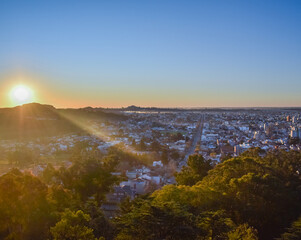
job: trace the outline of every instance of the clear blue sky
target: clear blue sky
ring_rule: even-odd
[[[301,106],[301,1],[287,0],[250,0],[166,1],[162,0],[140,1],[88,1],[20,1],[9,0],[0,2],[0,80],[1,96],[14,83],[18,81],[33,88],[39,101],[62,107],[99,106],[125,106],[133,104],[143,106],[182,106],[186,107],[223,106]],[[8,101],[1,97],[1,106],[9,105]]]

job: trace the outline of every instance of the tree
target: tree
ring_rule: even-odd
[[[172,239],[177,240],[194,239],[197,235],[197,228],[194,220],[194,216],[181,208],[179,205],[170,203],[159,205],[153,204],[148,200],[142,200],[140,199],[134,203],[129,212],[116,219],[117,227],[119,232],[116,238],[118,240],[132,239],[137,240],[143,239],[148,240],[155,239],[160,240],[167,239],[165,240]]]
[[[115,230],[113,225],[104,215],[96,201],[90,200],[88,201],[87,201],[84,207],[85,212],[90,215],[89,226],[93,231],[95,237],[100,238],[102,237],[107,240],[113,239],[114,235],[114,230]]]
[[[301,198],[301,179],[300,175],[301,167],[301,153],[292,151],[288,152],[282,151],[276,151],[263,155],[252,152],[250,156],[246,155],[239,157],[230,159],[218,164],[201,179],[195,174],[201,170],[199,162],[196,158],[189,162],[188,166],[183,168],[181,172],[175,175],[179,185],[177,186],[166,186],[152,194],[153,201],[166,202],[172,201],[186,207],[192,213],[197,216],[198,212],[223,210],[230,219],[238,225],[242,225],[246,223],[258,230],[258,239],[272,239],[280,235],[301,213],[301,208],[300,204]],[[233,237],[242,234],[243,225],[233,233]]]
[[[227,215],[224,211],[220,210],[218,211],[207,211],[200,213],[197,220],[198,226],[201,230],[201,234],[198,235],[202,236],[203,235],[206,240],[208,239],[213,240],[227,239],[227,236],[228,232],[232,230],[235,226],[233,222]]]
[[[179,152],[177,150],[173,149],[171,149],[170,157],[174,160],[179,160],[180,156]]]
[[[290,240],[301,239],[301,152],[293,151],[274,151],[263,154],[259,149],[250,150],[239,157],[228,159],[212,168],[211,161],[207,161],[200,155],[193,155],[189,157],[187,165],[177,176],[178,185],[167,185],[150,194],[138,197],[133,200],[126,199],[121,206],[121,215],[112,221],[105,218],[99,207],[114,184],[118,183],[120,179],[111,174],[121,161],[131,161],[137,163],[145,162],[145,159],[112,147],[107,156],[99,159],[91,157],[76,161],[69,169],[63,168],[57,171],[50,164],[41,175],[40,179],[27,173],[22,173],[18,170],[14,169],[0,177],[0,239],[12,239],[21,240],[54,238],[55,239],[117,239],[175,240],[179,239],[214,240],[245,240],[274,239],[281,236],[280,240]]]
[[[55,227],[51,227],[51,234],[54,240],[94,240],[96,239],[93,233],[93,229],[89,228],[90,215],[83,213],[83,211],[79,210],[77,212],[73,212],[69,210],[66,210],[63,214],[60,221],[56,223]]]
[[[291,227],[288,228],[286,232],[282,234],[280,239],[278,240],[300,240],[301,238],[301,218],[300,216],[297,220],[292,223]]]
[[[116,168],[120,162],[120,158],[119,156],[115,154],[110,154],[112,155],[108,155],[102,159],[103,165],[103,167],[107,170],[112,172],[115,171]]]
[[[132,141],[132,145],[131,143],[132,147],[134,147],[135,148],[137,144],[136,145],[136,140],[134,138]]]
[[[70,156],[71,161],[76,162],[81,162],[91,160],[91,159],[96,160],[100,160],[103,156],[103,155],[98,148],[94,145],[94,146],[88,141],[77,141],[74,146],[71,150],[71,158]]]
[[[51,214],[51,206],[47,200],[47,186],[44,184],[37,178],[30,175],[24,174],[15,169],[0,177],[0,235],[2,238],[13,239],[47,239],[49,231],[49,227],[54,220]]]
[[[145,139],[143,137],[140,141],[139,145],[138,146],[139,150],[144,151],[148,148],[147,147],[145,143]]]
[[[156,140],[153,140],[150,146],[150,147],[152,151],[159,152],[160,151],[162,147],[160,143]]]
[[[184,166],[180,172],[176,174],[176,180],[179,185],[186,185],[191,186],[195,184],[199,181],[203,179],[208,173],[208,171],[212,169],[212,164],[211,160],[206,160],[201,156],[203,155],[193,154],[195,155],[190,155],[188,159],[187,166]]]
[[[91,159],[81,162],[76,162],[68,169],[61,168],[59,172],[58,177],[64,188],[70,190],[84,202],[90,198],[94,198],[99,204],[105,198],[105,194],[109,192],[114,184],[117,184],[120,180],[118,176],[115,176],[110,173],[115,170],[115,166],[119,163],[119,158],[115,156],[109,156],[104,158],[102,162],[96,159]]]
[[[201,184],[221,193],[222,199],[220,199],[221,208],[225,209],[230,215],[236,223],[242,224],[247,222],[258,230],[259,238],[266,239],[271,239],[278,236],[283,231],[283,227],[287,226],[297,217],[301,210],[300,206],[301,192],[300,186],[301,182],[295,174],[292,165],[297,159],[301,160],[300,153],[294,157],[291,153],[280,152],[276,157],[281,160],[281,169],[276,163],[270,164],[266,163],[273,161],[277,162],[275,155],[263,157],[240,157],[231,159],[219,164],[202,180]],[[289,168],[285,167],[291,165]]]
[[[171,140],[177,142],[175,141],[184,140],[185,139],[183,135],[179,132],[176,133],[171,135]]]
[[[52,213],[57,215],[61,212],[62,212],[67,208],[71,209],[75,209],[79,207],[81,205],[80,203],[80,199],[71,191],[63,187],[62,185],[58,185],[54,184],[55,185],[50,186],[48,190],[48,200],[51,204],[52,208]]]
[[[15,151],[8,152],[7,157],[8,160],[10,164],[14,164],[14,165],[23,167],[36,162],[38,160],[38,156],[30,149],[24,146],[18,146]]]
[[[116,219],[118,234],[116,238],[120,240],[127,239],[152,239],[160,240],[167,239],[189,239],[218,240],[227,239],[228,233],[235,229],[235,224],[223,210],[211,211],[198,211],[184,204],[177,202],[177,196],[173,195],[170,199],[164,199],[160,193],[162,190],[158,190],[159,196],[153,193],[151,197],[146,196],[136,199],[132,202],[127,202],[122,206],[123,213],[120,217]],[[165,191],[170,188],[179,188],[179,186],[168,186],[162,191]]]
[[[164,165],[167,165],[169,161],[167,160],[169,160],[168,157],[168,150],[167,149],[163,149],[162,152],[161,156],[162,162]]]
[[[41,174],[41,178],[45,183],[49,184],[53,183],[53,181],[56,175],[56,171],[52,164],[50,162]]]
[[[240,225],[235,229],[228,233],[228,239],[231,240],[256,240],[260,239],[258,238],[256,229],[255,229],[247,224],[244,224]]]

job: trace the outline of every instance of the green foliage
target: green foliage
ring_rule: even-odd
[[[139,240],[142,239],[187,239],[194,239],[197,234],[197,228],[195,225],[194,216],[183,209],[178,204],[169,203],[157,205],[148,200],[140,200],[141,201],[135,203],[136,205],[132,207],[131,211],[116,219],[117,224],[120,231],[116,239],[120,240],[127,239]]]
[[[93,160],[100,160],[103,156],[103,155],[98,148],[88,141],[77,141],[74,146],[71,150],[71,161],[75,162],[79,162]]]
[[[258,235],[256,230],[252,227],[251,227],[247,224],[243,224],[241,225],[240,225],[235,229],[232,231],[228,233],[228,239],[231,240],[258,240]]]
[[[235,225],[232,220],[228,217],[227,216],[224,211],[206,211],[208,212],[203,212],[198,216],[197,221],[198,226],[202,231],[200,235],[201,237],[203,234],[203,239],[208,239],[216,240],[227,239],[227,233],[232,230],[235,226]]]
[[[187,164],[187,166],[184,166],[180,172],[176,174],[176,180],[179,185],[186,185],[191,186],[195,184],[204,178],[208,173],[208,171],[212,169],[212,163],[210,160],[206,160],[200,155],[195,154],[193,155],[189,156]]]
[[[65,188],[61,185],[55,185],[49,187],[48,190],[48,200],[51,204],[52,208],[52,212],[57,215],[61,212],[62,212],[67,208],[72,209],[76,209],[78,205],[79,207],[80,205],[80,200],[69,190]]]
[[[287,229],[285,233],[282,234],[280,239],[278,240],[300,240],[301,238],[301,218],[300,216],[297,220],[292,223],[291,227]]]
[[[136,143],[135,139],[132,139],[132,145],[131,143],[132,147],[134,147],[135,148],[137,144]]]
[[[121,214],[112,221],[106,218],[100,209],[100,206],[113,185],[118,183],[120,179],[110,174],[124,161],[135,163],[142,163],[141,159],[124,151],[112,148],[106,157],[96,157],[92,154],[87,157],[81,157],[68,169],[56,170],[49,164],[39,178],[24,174],[15,169],[0,177],[0,239],[50,239],[50,232],[54,239],[105,239],[109,240],[118,239],[143,239],[166,240],[170,239],[223,240],[244,240],[273,239],[280,236],[282,240],[301,239],[301,219],[296,220],[301,214],[301,175],[301,152],[289,151],[277,151],[265,153],[256,148],[246,152],[242,156],[226,160],[213,168],[210,161],[206,161],[199,155],[190,156],[188,163],[176,177],[179,185],[167,185],[149,195],[139,197],[132,201],[128,198],[121,206]]]
[[[260,148],[258,147],[255,148],[251,148],[248,150],[244,152],[239,156],[244,157],[259,158],[261,158],[259,157],[265,155],[266,152]]]
[[[57,222],[55,226],[51,228],[51,234],[54,240],[94,240],[96,239],[93,233],[93,229],[89,228],[88,225],[90,220],[90,216],[89,215],[84,213],[80,210],[76,212],[73,212],[69,210],[67,210],[62,214],[61,221]]]
[[[156,194],[150,198],[139,198],[130,204],[127,203],[123,215],[116,219],[116,222],[119,233],[116,239],[122,240],[125,239],[152,239],[157,240],[162,239],[187,239],[191,240],[195,239],[212,240],[217,240],[228,239],[228,234],[236,228],[235,224],[227,215],[224,211],[197,211],[190,209],[186,206],[171,200],[161,201]]]
[[[56,171],[52,164],[49,163],[42,173],[41,176],[41,180],[42,180],[47,184],[51,184],[54,180],[55,182],[54,178],[56,177]]]
[[[108,193],[113,185],[119,182],[118,176],[113,176],[111,173],[114,169],[116,163],[114,158],[107,158],[103,160],[106,162],[100,162],[96,160],[91,159],[83,162],[77,162],[68,169],[61,169],[59,173],[58,178],[65,188],[70,190],[76,195],[84,202],[88,199],[92,197],[96,199],[96,201],[100,203],[104,198],[106,193]]]
[[[197,214],[201,211],[204,211],[216,209],[222,198],[221,194],[210,189],[202,185],[195,185],[191,187],[189,186],[181,185],[177,186],[173,185],[165,185],[162,189],[157,191],[152,194],[153,201],[157,203],[168,202],[174,202],[194,211],[193,213]]]
[[[145,140],[143,137],[140,141],[140,142],[137,147],[138,147],[139,150],[143,151],[147,150],[147,146],[145,142]]]
[[[114,155],[118,156],[120,162],[123,163],[127,162],[131,167],[139,165],[151,165],[154,160],[154,158],[149,154],[144,154],[140,155],[132,153],[122,149],[114,147],[110,147],[108,151],[108,155]]]
[[[162,147],[160,143],[158,141],[154,140],[153,140],[150,146],[150,149],[153,151],[159,152],[160,151]]]
[[[161,158],[163,164],[166,165],[168,164],[169,160],[168,156],[168,152],[167,149],[163,149],[162,151]]]
[[[46,168],[40,177],[42,181],[35,177],[14,170],[0,177],[0,238],[15,239],[48,239],[50,232],[50,227],[66,209],[71,209],[75,211],[82,208],[92,216],[84,215],[80,212],[67,212],[52,230],[52,234],[55,239],[95,239],[95,237],[102,238],[113,239],[113,226],[107,221],[102,213],[98,204],[102,202],[113,185],[119,182],[119,178],[111,174],[119,163],[119,157],[115,155],[110,155],[100,160],[91,158],[87,158],[75,162],[69,169],[61,168],[58,172],[50,163]],[[79,219],[85,219],[86,223],[74,224]],[[96,203],[88,204],[90,199],[95,199]]]
[[[217,166],[205,177],[201,183],[210,188],[221,193],[224,199],[221,203],[221,208],[227,210],[235,222],[242,223],[247,222],[259,230],[259,235],[263,238],[269,238],[278,234],[282,227],[288,225],[296,216],[300,210],[299,202],[301,194],[298,184],[291,184],[291,177],[284,177],[289,173],[294,174],[290,169],[286,174],[282,173],[283,169],[266,164],[271,156],[262,159],[259,157],[254,158],[242,157],[228,160]],[[280,153],[284,161],[288,162],[297,161],[291,158],[290,154],[284,152]],[[296,156],[300,161],[300,154]]]
[[[92,201],[90,200],[88,201],[87,201],[84,207],[85,212],[90,215],[89,228],[93,229],[93,233],[96,237],[100,239],[102,238],[107,240],[112,239],[113,239],[114,235],[114,229],[115,231],[113,224],[105,217],[96,201]]]
[[[172,141],[176,142],[180,140],[184,140],[184,136],[179,132],[171,134],[170,139]]]
[[[174,160],[178,160],[180,157],[180,155],[178,151],[174,149],[170,149],[170,157]]]
[[[108,171],[115,171],[116,168],[120,162],[120,158],[116,154],[112,154],[110,155],[109,155],[103,158],[102,161],[104,168]]]
[[[37,161],[39,157],[30,149],[23,146],[18,146],[15,150],[7,153],[7,158],[10,164],[15,165],[19,167],[23,167],[36,162]]]
[[[23,174],[17,170],[13,170],[0,178],[0,234],[1,238],[14,239],[43,239],[47,238],[49,227],[53,220],[50,210],[50,206],[47,200],[47,186],[42,183],[39,179],[30,175]]]
[[[231,159],[219,164],[213,169],[209,171],[207,175],[201,181],[197,181],[193,178],[195,172],[199,171],[197,161],[191,162],[188,167],[183,169],[181,173],[176,176],[178,181],[181,176],[181,184],[185,180],[186,185],[191,185],[191,187],[182,185],[176,186],[166,186],[152,194],[154,202],[174,202],[186,207],[189,211],[195,215],[199,215],[202,211],[212,211],[223,210],[234,223],[239,225],[246,223],[258,230],[259,239],[271,239],[278,236],[284,231],[284,227],[289,225],[292,221],[298,217],[301,212],[300,202],[301,198],[301,179],[299,174],[301,167],[301,152],[291,152],[278,151],[269,153],[265,156],[262,155],[261,151],[257,150],[245,154],[241,157]],[[239,235],[239,228],[233,234]]]

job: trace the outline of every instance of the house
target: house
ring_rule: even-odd
[[[134,199],[135,193],[130,187],[131,186],[115,186],[113,192],[106,195],[106,201],[105,203],[101,205],[101,208],[104,213],[108,218],[112,218],[117,216],[120,212],[120,203],[122,203],[126,198],[130,198],[132,200]]]

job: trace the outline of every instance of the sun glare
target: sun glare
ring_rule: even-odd
[[[11,94],[10,94],[12,99],[15,105],[16,104],[21,104],[30,103],[33,99],[33,94],[31,89],[26,86],[22,85],[19,85],[12,89]]]

